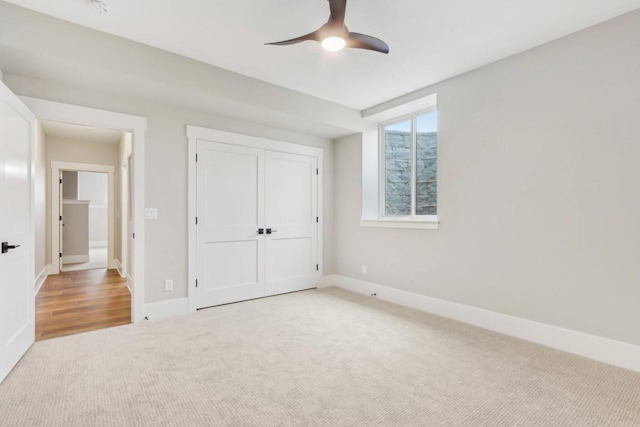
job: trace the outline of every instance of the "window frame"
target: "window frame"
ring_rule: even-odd
[[[415,112],[379,123],[378,129],[379,186],[379,199],[378,220],[363,221],[360,225],[367,226],[386,226],[398,228],[423,228],[436,229],[439,222],[439,208],[438,215],[416,215],[417,175],[416,165],[417,153],[417,117],[431,113],[435,111],[437,114],[437,105],[426,109]],[[403,122],[411,119],[411,214],[402,216],[386,215],[386,141],[384,129],[389,126]],[[439,202],[439,185],[437,184],[436,197]],[[436,173],[436,183],[439,183],[439,170]],[[439,157],[437,153],[436,158],[436,163],[439,167]],[[417,226],[408,227],[406,226],[412,223]],[[438,129],[439,134],[439,117],[437,117]],[[435,206],[439,207],[439,203]]]

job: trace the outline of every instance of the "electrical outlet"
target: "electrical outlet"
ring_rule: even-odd
[[[173,280],[165,280],[165,292],[169,292],[173,291]]]
[[[368,272],[367,266],[366,265],[362,265],[362,274],[366,275]]]

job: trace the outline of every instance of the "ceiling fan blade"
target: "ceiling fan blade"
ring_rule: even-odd
[[[306,41],[318,41],[318,38],[317,31],[313,31],[315,32],[309,33],[309,34],[292,39],[287,40],[278,42],[266,43],[266,45],[288,45],[300,43]]]
[[[375,51],[386,54],[388,54],[390,50],[388,45],[383,41],[377,38],[359,33],[349,32],[349,38],[347,41],[347,47],[352,48],[365,49]]]
[[[330,9],[331,13],[330,15],[329,22],[333,24],[337,24],[341,26],[344,25],[346,9],[347,0],[328,0],[330,4]]]

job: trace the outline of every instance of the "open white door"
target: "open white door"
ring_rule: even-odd
[[[34,306],[34,236],[32,194],[33,171],[32,156],[32,140],[34,115],[4,84],[0,83],[0,242],[2,242],[2,252],[0,256],[0,382],[4,379],[34,341],[35,333]]]

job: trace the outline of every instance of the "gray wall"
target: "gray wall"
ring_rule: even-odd
[[[74,171],[62,171],[63,187],[63,200],[78,200],[78,172]]]
[[[72,256],[85,255],[89,256],[89,214],[89,205],[84,203],[77,204],[67,203],[63,203],[63,210],[62,215],[64,219],[62,250],[63,256]]]
[[[356,135],[336,141],[335,152],[335,272],[342,275],[630,343],[640,344],[640,201],[638,160],[640,156],[640,11],[622,17],[425,89],[424,94],[437,92],[439,116],[439,174],[438,179],[440,230],[365,229],[358,224],[361,213],[361,136]],[[368,265],[368,275],[361,274],[361,265]]]

